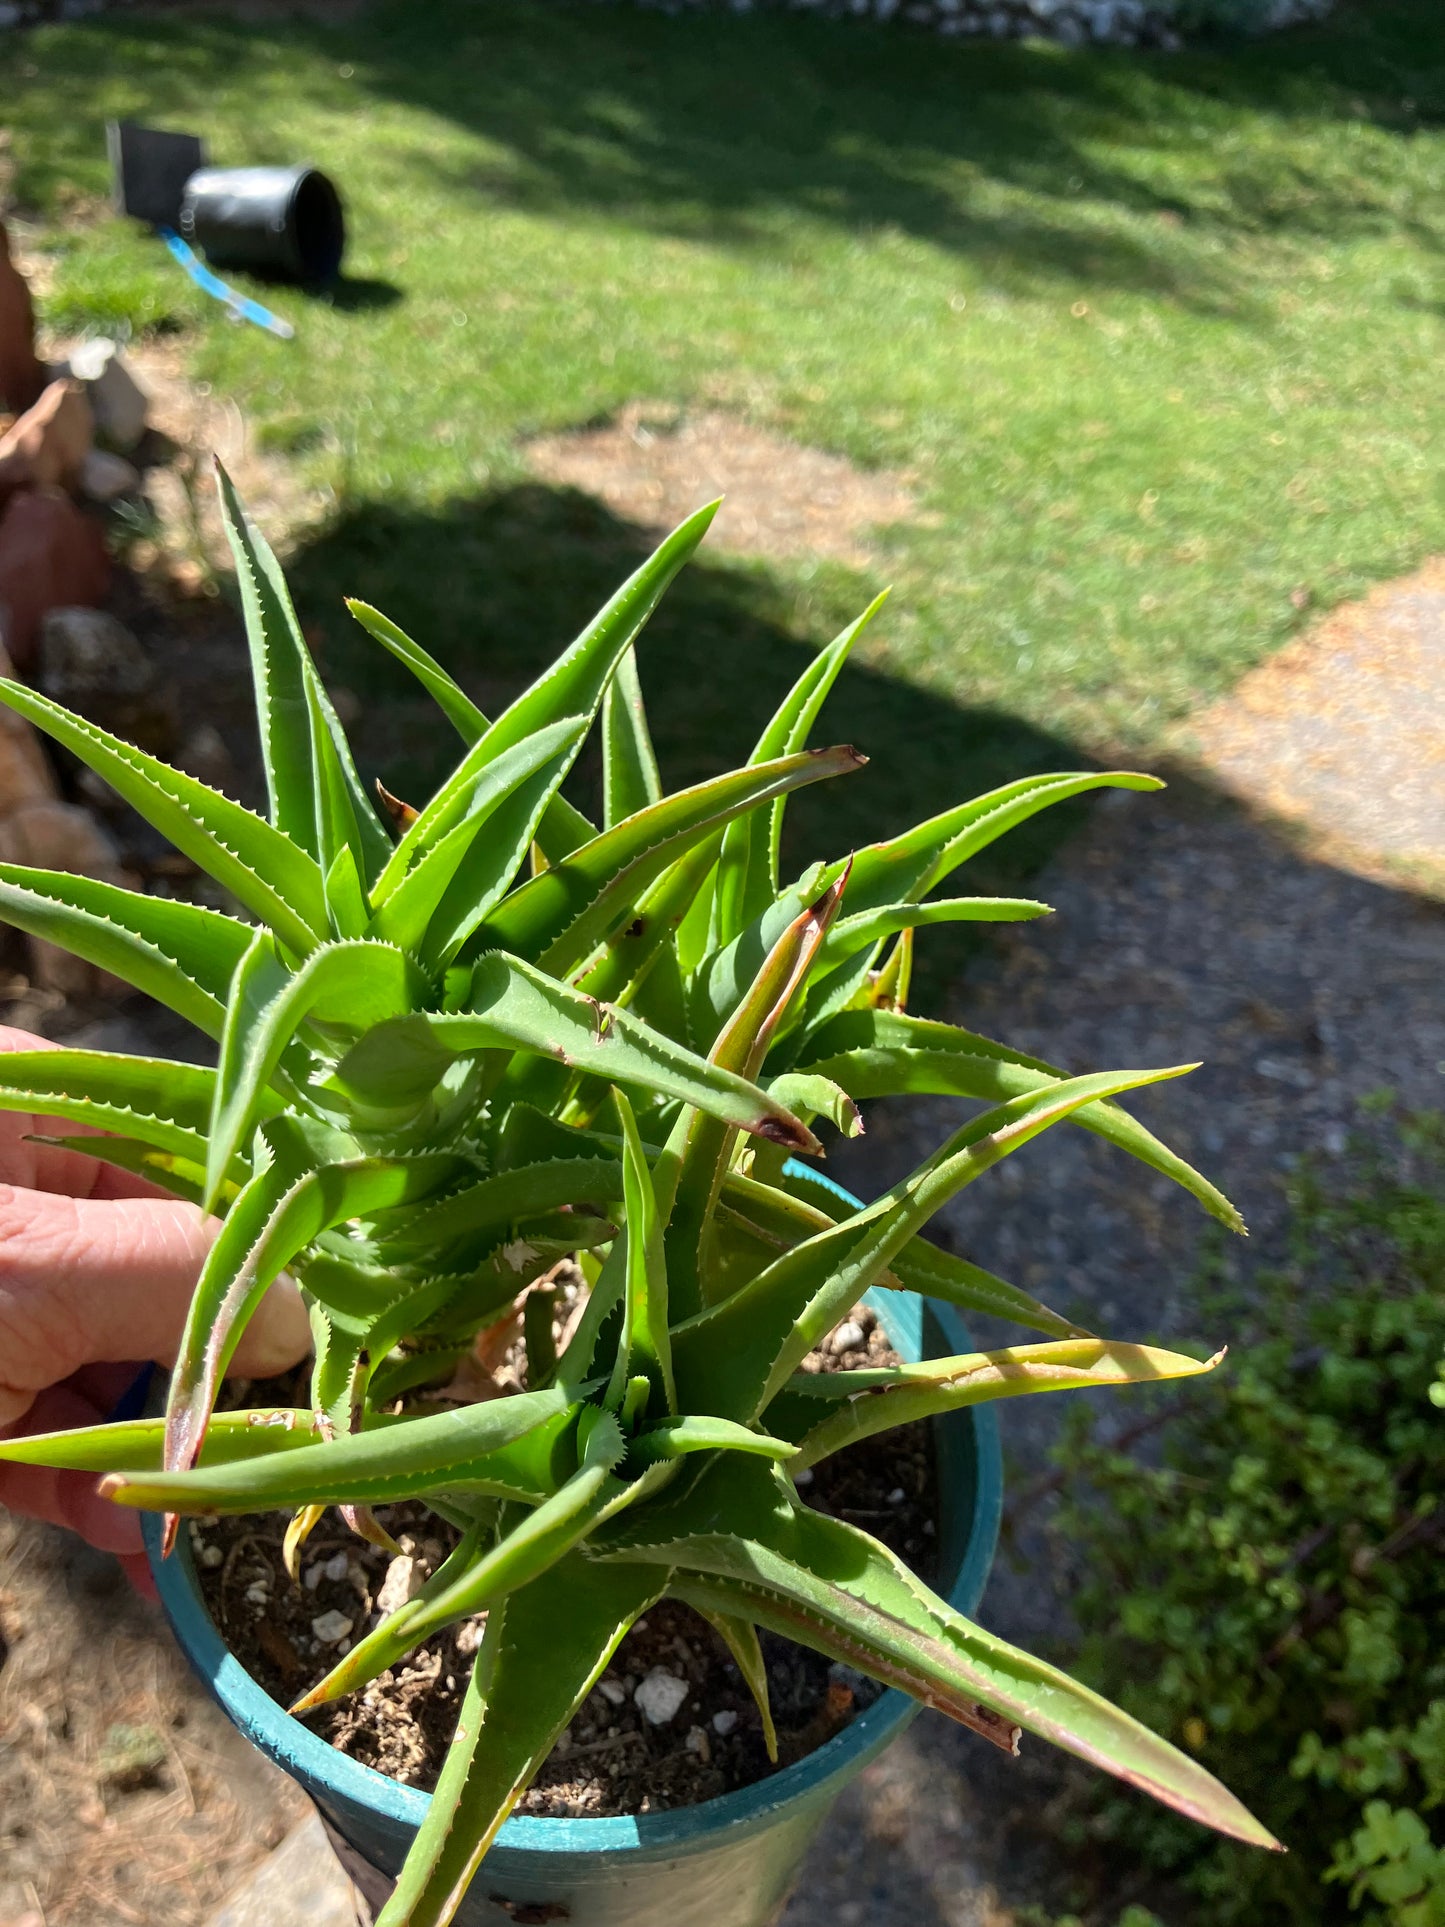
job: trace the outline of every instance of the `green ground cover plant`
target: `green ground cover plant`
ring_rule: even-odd
[[[1445,1437],[1437,1375],[1445,1317],[1445,1119],[1426,1115],[1357,1145],[1347,1177],[1315,1168],[1297,1177],[1290,1261],[1245,1292],[1217,1275],[1201,1304],[1248,1340],[1214,1390],[1165,1430],[1161,1463],[1088,1441],[1088,1426],[1074,1426],[1060,1460],[1102,1506],[1071,1499],[1059,1528],[1084,1554],[1081,1673],[1240,1787],[1291,1850],[1286,1857],[1248,1857],[1203,1846],[1166,1819],[1110,1802],[1087,1836],[1178,1883],[1188,1903],[1179,1918],[1218,1926],[1357,1922],[1369,1927],[1437,1927],[1445,1916]]]
[[[632,399],[722,408],[858,462],[912,473],[921,513],[882,538],[875,566],[711,560],[696,572],[649,689],[660,757],[671,781],[716,772],[731,690],[715,687],[719,648],[772,696],[884,581],[897,590],[887,640],[865,639],[837,694],[837,732],[896,747],[839,807],[896,829],[946,802],[960,755],[980,788],[1059,758],[1152,756],[1171,725],[1324,607],[1439,546],[1445,449],[1434,430],[1445,283],[1445,16],[1434,0],[1359,0],[1314,29],[1163,55],[1035,44],[963,44],[864,22],[442,0],[424,9],[383,1],[340,23],[274,12],[242,22],[219,8],[125,12],[10,36],[0,46],[0,97],[18,201],[39,216],[53,281],[45,306],[58,327],[182,325],[195,330],[194,366],[334,498],[332,521],[289,561],[330,675],[391,700],[403,687],[357,649],[336,609],[358,585],[445,655],[462,680],[536,673],[541,634],[571,633],[650,544],[593,502],[528,475],[518,438],[607,417]],[[348,280],[329,298],[272,290],[299,330],[289,345],[230,323],[192,292],[155,243],[104,216],[106,115],[199,128],[226,161],[314,158],[341,183],[353,227]],[[1018,845],[1020,866],[1046,848],[1066,814]]]
[[[974,1033],[909,1014],[914,932],[954,922],[1028,920],[1047,908],[1029,900],[937,893],[1009,829],[1073,794],[1158,787],[1126,770],[1027,777],[784,880],[781,818],[791,793],[857,771],[858,749],[809,743],[826,695],[877,604],[810,662],[738,770],[668,794],[657,775],[634,644],[713,519],[706,507],[675,531],[537,680],[490,721],[435,659],[368,604],[351,605],[362,632],[410,671],[463,743],[454,771],[421,807],[364,791],[275,561],[221,475],[221,503],[243,591],[269,804],[264,818],[11,680],[0,698],[73,753],[227,890],[241,916],[63,874],[0,864],[0,914],[149,990],[216,1042],[217,1068],[80,1049],[11,1054],[2,1069],[0,1105],[102,1128],[78,1143],[223,1218],[196,1285],[162,1417],[0,1443],[0,1458],[96,1471],[115,1502],[166,1514],[169,1550],[181,1515],[289,1510],[288,1566],[328,1506],[373,1543],[396,1549],[377,1507],[418,1499],[456,1530],[456,1544],[416,1597],[371,1625],[293,1712],[364,1688],[438,1630],[485,1612],[486,1629],[438,1789],[379,1927],[449,1922],[497,1831],[635,1621],[663,1597],[693,1606],[732,1652],[772,1740],[761,1626],[906,1690],[1012,1754],[1025,1727],[1242,1842],[1275,1844],[1243,1806],[1186,1753],[958,1612],[873,1537],[808,1505],[794,1478],[857,1440],[997,1398],[1200,1376],[1219,1361],[1104,1339],[921,1235],[942,1205],[1048,1129],[1071,1120],[1179,1183],[1222,1225],[1243,1228],[1231,1204],[1115,1100],[1191,1066],[1071,1076]],[[871,1288],[915,1290],[1023,1326],[1031,1342],[865,1371],[809,1372],[815,1349]],[[859,1098],[958,1096],[972,1112],[939,1148],[869,1205],[820,1189],[793,1160],[823,1153],[814,1129],[857,1136]],[[316,1351],[307,1406],[216,1414],[216,1392],[242,1331],[283,1269],[306,1293]],[[457,1365],[520,1342],[524,1388],[447,1403]],[[561,789],[595,725],[605,769],[600,828]],[[555,1280],[563,1258],[579,1262],[590,1290],[570,1308]]]

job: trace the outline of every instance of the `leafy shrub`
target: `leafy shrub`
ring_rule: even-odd
[[[1156,1466],[1097,1442],[1080,1412],[1065,1451],[1092,1496],[1072,1499],[1061,1522],[1090,1575],[1077,1601],[1086,1643],[1077,1671],[1226,1777],[1292,1849],[1288,1857],[1248,1857],[1189,1833],[1172,1819],[1111,1798],[1091,1825],[1117,1848],[1178,1881],[1210,1925],[1355,1921],[1371,1927],[1442,1927],[1445,1917],[1445,1433],[1440,1355],[1445,1319],[1445,1118],[1404,1120],[1393,1158],[1357,1147],[1344,1185],[1307,1170],[1295,1185],[1292,1251],[1285,1267],[1254,1282],[1252,1305],[1216,1280],[1210,1314],[1231,1312],[1244,1339],[1229,1362],[1225,1395],[1194,1401],[1168,1432]]]

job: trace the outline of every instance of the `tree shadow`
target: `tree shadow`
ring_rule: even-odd
[[[328,112],[367,95],[412,106],[464,129],[481,143],[475,159],[441,153],[426,129],[389,131],[377,158],[391,180],[446,178],[485,205],[611,222],[743,251],[805,250],[795,213],[854,233],[925,242],[973,261],[999,291],[1018,293],[1081,281],[1161,297],[1201,312],[1252,313],[1249,267],[1230,248],[1264,233],[1310,241],[1404,224],[1430,250],[1445,241],[1445,218],[1425,179],[1412,183],[1407,146],[1415,132],[1445,123],[1445,18],[1433,0],[1350,5],[1318,28],[1164,56],[1119,49],[1067,49],[1042,42],[962,43],[874,22],[706,11],[677,18],[639,9],[548,5],[544,33],[526,0],[478,7],[442,0],[425,10],[386,0],[342,25],[307,17],[257,22],[194,13],[102,18],[65,49],[75,120],[22,156],[21,188],[51,190],[81,163],[94,89],[119,61],[143,85],[150,115],[192,112],[215,71],[252,76],[263,99],[290,60],[286,96]],[[289,137],[273,111],[248,135],[255,159],[287,155]],[[343,190],[364,201],[369,183],[342,180]],[[1239,110],[1259,117],[1241,145]]]

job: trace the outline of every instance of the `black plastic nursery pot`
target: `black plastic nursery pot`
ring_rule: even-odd
[[[459,1927],[500,1927],[521,1917],[571,1923],[571,1927],[766,1927],[781,1906],[808,1845],[842,1790],[917,1716],[919,1706],[891,1688],[814,1753],[751,1786],[682,1810],[595,1819],[512,1817],[504,1823],[456,1917]],[[341,1754],[277,1705],[231,1655],[204,1604],[186,1533],[168,1560],[160,1557],[161,1520],[145,1515],[146,1543],[161,1599],[184,1653],[233,1723],[310,1794],[334,1834],[364,1863],[359,1884],[369,1888],[366,1869],[394,1879],[431,1799]],[[994,1554],[1002,1500],[1001,1461],[995,1417],[987,1404],[935,1418],[939,1492],[940,1591],[966,1615],[978,1607]],[[866,1296],[898,1353],[910,1360],[962,1353],[971,1343],[956,1310],[906,1293],[879,1290]]]
[[[186,182],[180,215],[181,233],[216,268],[245,269],[261,275],[317,284],[330,280],[339,272],[345,247],[345,221],[339,193],[328,177],[308,164],[286,167],[201,168]]]

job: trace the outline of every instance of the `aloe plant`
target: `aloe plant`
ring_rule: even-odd
[[[156,996],[216,1040],[215,1070],[78,1049],[6,1057],[0,1104],[105,1129],[84,1147],[217,1213],[223,1224],[197,1284],[163,1418],[7,1443],[5,1458],[96,1470],[116,1503],[178,1515],[290,1508],[289,1557],[327,1505],[385,1544],[375,1507],[421,1499],[457,1530],[457,1545],[420,1593],[369,1631],[299,1706],[349,1693],[462,1616],[487,1615],[457,1734],[383,1927],[449,1921],[490,1842],[634,1620],[665,1596],[692,1604],[730,1647],[771,1731],[757,1629],[776,1630],[912,1694],[1010,1750],[1027,1727],[1229,1835],[1272,1845],[1256,1821],[1200,1767],[1083,1687],[959,1615],[875,1539],[806,1505],[794,1475],[864,1435],[1007,1395],[1193,1374],[1215,1363],[1101,1338],[922,1235],[940,1206],[1048,1128],[1072,1121],[1178,1181],[1224,1223],[1239,1226],[1229,1202],[1116,1102],[1179,1068],[1077,1076],[906,1008],[915,929],[938,921],[1031,918],[1043,904],[937,892],[973,855],[1034,812],[1088,789],[1157,787],[1126,771],[1027,778],[783,883],[780,833],[788,794],[861,765],[855,749],[807,745],[824,699],[876,605],[811,662],[739,770],[664,796],[645,722],[634,648],[648,617],[709,526],[706,508],[672,534],[535,684],[490,721],[430,655],[365,604],[354,616],[431,693],[462,741],[455,769],[423,808],[370,800],[303,641],[278,564],[220,475],[221,498],[245,607],[269,797],[265,819],[13,682],[0,698],[66,746],[233,895],[240,915],[148,898],[96,881],[0,864],[0,914]],[[893,1369],[809,1375],[809,1352],[870,1288],[910,1289],[1015,1322],[1031,1342]],[[972,1101],[968,1120],[908,1176],[861,1210],[833,1199],[788,1161],[821,1153],[814,1126],[856,1135],[859,1098],[944,1093]],[[316,1340],[309,1409],[212,1414],[219,1382],[248,1319],[284,1267],[304,1289]],[[424,1396],[512,1320],[525,1331],[527,1391],[464,1408]],[[599,830],[560,788],[592,727],[602,731],[605,808]],[[572,1253],[591,1289],[559,1352],[551,1272]]]

